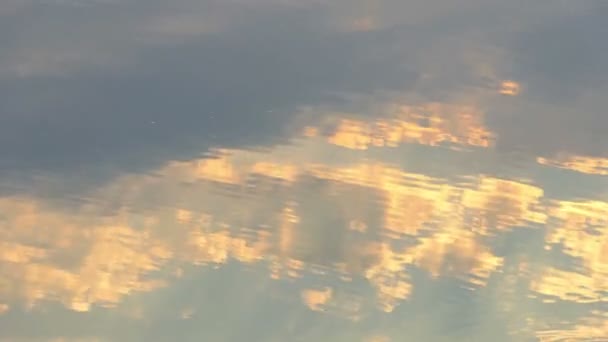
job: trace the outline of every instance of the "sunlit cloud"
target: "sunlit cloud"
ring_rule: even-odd
[[[518,96],[521,91],[521,85],[518,83],[514,81],[503,81],[500,86],[499,93],[503,95],[516,96],[517,94]]]
[[[484,113],[472,106],[431,103],[414,106],[397,103],[386,108],[386,118],[366,121],[354,115],[350,118],[339,118],[337,125],[328,137],[328,143],[352,149],[363,150],[373,147],[394,147],[408,143],[415,143],[432,146],[444,145],[449,146],[491,147],[493,143],[493,134],[483,123]],[[304,134],[309,136],[320,130],[328,130],[328,127],[306,127]]]
[[[316,311],[323,311],[325,305],[331,300],[332,296],[332,288],[326,288],[322,290],[317,290],[311,289],[302,291],[302,300],[311,310]]]
[[[597,201],[574,202],[570,201],[560,201],[548,210],[557,221],[549,229],[546,241],[548,249],[557,248],[567,255],[575,258],[582,264],[575,270],[548,267],[532,285],[532,289],[537,292],[552,297],[557,297],[564,300],[582,303],[590,303],[607,300],[605,293],[608,292],[608,203]]]
[[[608,335],[608,318],[606,314],[601,312],[595,312],[595,315],[583,319],[572,326],[562,327],[554,329],[541,329],[536,333],[536,337],[541,341],[553,342],[562,341],[600,341]]]
[[[418,266],[434,277],[457,275],[481,287],[503,262],[479,241],[479,237],[491,234],[490,227],[507,228],[545,220],[535,207],[543,191],[532,186],[489,178],[478,179],[478,189],[464,189],[438,178],[409,172],[377,162],[334,164],[315,152],[317,146],[332,146],[333,140],[307,133],[298,146],[279,146],[269,151],[221,150],[212,158],[172,162],[148,175],[127,175],[97,190],[93,196],[103,201],[120,197],[118,216],[111,216],[105,221],[97,222],[95,217],[102,208],[90,203],[73,213],[56,210],[35,199],[21,198],[5,198],[1,205],[12,214],[2,227],[5,234],[19,234],[5,241],[1,259],[14,271],[8,280],[11,285],[24,284],[18,298],[32,306],[42,300],[57,299],[73,310],[86,311],[93,305],[114,307],[131,293],[152,291],[171,282],[163,277],[148,277],[151,273],[162,272],[170,260],[197,265],[221,265],[233,260],[245,264],[266,265],[271,279],[298,278],[316,268],[350,277],[364,277],[377,290],[378,308],[389,312],[410,296],[413,286],[405,269]],[[334,252],[316,244],[321,241],[305,225],[313,216],[300,205],[311,194],[343,209],[336,213],[344,223],[343,227],[316,227],[333,230],[341,236],[335,243],[353,234],[379,234],[380,239],[354,245],[348,243]],[[355,210],[353,198],[332,195],[335,185],[378,194],[378,212],[370,216]],[[265,194],[267,184],[292,194],[292,201],[278,198],[256,209],[256,197]],[[327,182],[327,186],[307,195],[296,190],[309,177]],[[400,240],[403,234],[414,236],[424,231],[428,234],[412,247],[396,248],[390,242]],[[130,213],[133,207],[145,208],[151,206],[179,206],[172,211],[146,212],[140,220]],[[467,230],[465,209],[474,211],[482,224],[474,233]],[[50,261],[63,253],[78,266],[66,268]],[[234,202],[228,201],[234,191],[247,193],[248,184],[252,184],[251,195]],[[34,238],[41,240],[47,248],[36,248],[27,241]],[[34,229],[43,221],[47,235]],[[162,191],[161,199],[147,196]],[[181,184],[192,184],[186,194]],[[251,219],[265,216],[265,223]],[[162,238],[168,229],[172,238]],[[303,153],[289,153],[294,147]],[[313,255],[305,251],[314,248]],[[310,305],[319,309],[319,303]]]
[[[538,157],[536,161],[540,164],[565,169],[567,169],[587,174],[604,175],[608,175],[608,158],[585,156],[575,156],[559,156],[556,158],[552,158]]]

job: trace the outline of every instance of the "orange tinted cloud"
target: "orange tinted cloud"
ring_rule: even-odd
[[[499,92],[500,94],[505,95],[514,96],[518,95],[521,91],[521,85],[518,83],[514,81],[502,81],[500,85]]]
[[[538,339],[543,342],[574,341],[603,341],[608,335],[608,316],[606,313],[596,312],[594,316],[587,317],[572,325],[567,327],[562,327],[550,330],[546,329],[540,329],[535,334]]]
[[[608,159],[599,157],[581,156],[570,156],[566,157],[561,157],[550,159],[538,156],[537,161],[539,164],[551,166],[559,168],[567,169],[587,174],[604,175],[608,175]]]
[[[565,270],[549,266],[532,284],[532,289],[539,293],[560,298],[564,300],[584,303],[595,302],[608,299],[605,295],[608,290],[608,203],[599,201],[584,201],[580,202],[564,201],[558,201],[549,209],[551,214],[557,221],[547,235],[546,240],[549,247],[563,246],[562,252],[575,258],[580,262],[582,267],[575,270]]]
[[[336,162],[320,151],[338,142],[339,134],[330,135],[328,142],[320,133],[325,127],[306,129],[305,138],[296,145],[275,147],[267,151],[221,150],[216,158],[172,162],[146,175],[126,175],[90,194],[102,204],[105,199],[120,198],[118,214],[101,219],[102,208],[91,202],[79,208],[61,209],[34,198],[7,198],[0,200],[0,206],[13,214],[8,224],[0,226],[4,247],[0,252],[0,262],[8,265],[13,275],[5,282],[12,289],[24,284],[22,292],[6,291],[0,294],[0,301],[22,300],[30,304],[45,300],[58,300],[74,310],[87,310],[93,305],[113,307],[131,293],[153,290],[168,283],[167,277],[152,278],[148,275],[176,263],[176,275],[182,264],[220,265],[232,260],[248,265],[253,263],[267,267],[270,277],[296,279],[308,272],[337,274],[346,279],[364,277],[376,291],[376,305],[384,311],[391,311],[410,296],[414,286],[409,279],[409,269],[418,268],[435,277],[457,277],[477,286],[485,286],[488,278],[502,267],[503,259],[495,255],[483,242],[488,236],[529,223],[546,223],[546,208],[539,203],[545,192],[534,185],[486,176],[470,176],[468,185],[451,184],[448,180],[412,172],[371,159]],[[400,107],[401,120],[391,127],[389,121],[370,124],[352,119],[341,120],[336,132],[353,134],[342,143],[350,147],[389,146],[410,141],[434,145],[443,141],[481,146],[478,132],[491,136],[481,123],[482,114],[472,108],[431,104],[419,107]],[[323,221],[308,223],[326,205],[330,205],[333,222],[344,222],[325,226]],[[408,236],[416,238],[414,245],[398,248],[392,243]],[[330,248],[322,244],[328,232],[336,236]],[[311,195],[311,208],[305,210],[301,205]],[[363,235],[362,242],[355,244],[348,239]],[[145,208],[140,215],[131,211],[138,207]],[[420,125],[422,118],[429,119],[428,125]],[[70,259],[69,265],[55,262]],[[322,184],[311,189],[310,184]]]
[[[3,248],[2,260],[12,266],[11,286],[23,286],[19,298],[31,303],[56,297],[74,310],[88,310],[91,305],[114,306],[131,292],[150,291],[166,284],[165,279],[144,280],[151,271],[158,270],[170,260],[199,264],[222,264],[232,259],[246,264],[262,262],[268,263],[270,275],[276,278],[285,276],[296,278],[315,267],[325,267],[327,271],[363,276],[376,288],[378,304],[384,311],[391,311],[400,302],[408,298],[413,288],[406,270],[409,266],[422,268],[434,276],[462,276],[480,286],[503,262],[481,244],[474,233],[468,232],[461,208],[475,209],[485,216],[497,197],[509,204],[501,222],[506,227],[534,219],[533,207],[542,192],[532,186],[489,178],[480,180],[478,189],[462,189],[435,178],[407,172],[378,163],[364,163],[341,167],[305,162],[288,164],[256,162],[255,153],[239,159],[239,151],[231,151],[223,157],[220,168],[200,168],[201,162],[171,164],[156,178],[126,176],[99,193],[108,195],[128,189],[132,194],[153,192],[157,189],[163,189],[165,201],[188,199],[179,184],[193,175],[198,179],[210,181],[198,185],[204,193],[215,198],[206,204],[208,213],[197,210],[177,208],[169,216],[176,228],[164,226],[163,211],[149,213],[143,221],[143,231],[128,224],[128,212],[107,222],[95,222],[95,211],[72,214],[55,210],[33,200],[4,200],[3,205],[13,211],[12,224],[3,227],[3,233],[23,235]],[[213,183],[248,179],[248,174],[267,174],[271,178],[283,178],[285,191],[292,191],[305,175],[341,184],[347,184],[370,189],[382,195],[379,229],[386,242],[373,240],[344,249],[335,261],[324,265],[313,265],[298,256],[302,238],[301,216],[307,214],[298,208],[298,193],[294,193],[294,202],[280,203],[264,216],[274,216],[276,226],[269,230],[243,229],[249,224],[239,215],[232,222],[227,212],[237,213],[236,207],[214,206],[215,201],[224,201],[222,194],[210,191]],[[345,227],[330,227],[326,229],[342,229],[349,234],[369,234],[371,222],[352,207],[354,202],[342,202]],[[403,249],[394,249],[387,242],[404,234],[416,235],[423,230],[435,231],[416,245]],[[78,266],[68,268],[50,261],[61,247],[65,247]],[[28,244],[28,239],[35,236],[54,248],[38,249]],[[254,196],[247,202],[238,205],[243,215],[254,215],[248,208],[256,200]],[[42,223],[51,232],[55,231],[60,234],[37,235],[34,228]],[[168,228],[171,232],[171,238],[160,238]],[[454,201],[454,194],[460,194],[461,201]],[[225,177],[217,170],[226,170],[229,176]],[[442,222],[439,229],[435,222]]]
[[[302,291],[302,300],[311,310],[316,311],[323,311],[326,304],[331,300],[332,296],[332,292],[333,292],[331,288],[326,288],[322,290],[317,290],[311,289]]]
[[[469,106],[450,105],[437,103],[430,103],[419,106],[412,106],[400,105],[393,109],[389,118],[370,121],[365,121],[353,118],[340,120],[336,129],[328,138],[329,143],[347,148],[363,150],[372,147],[388,146],[393,147],[405,143],[416,143],[434,146],[445,144],[484,147],[492,146],[493,135],[483,124],[483,114],[479,109]]]
[[[517,226],[530,222],[539,223],[544,223],[546,219],[544,208],[540,207],[540,200],[544,194],[543,190],[536,186],[522,183],[515,181],[482,176],[479,180],[479,184],[477,188],[469,189],[464,190],[462,201],[465,207],[480,210],[485,213],[480,218],[486,221],[483,226],[501,228]]]

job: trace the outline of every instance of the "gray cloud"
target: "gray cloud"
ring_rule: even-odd
[[[582,10],[562,13],[553,19],[531,24],[508,36],[503,42],[509,54],[511,61],[505,67],[517,80],[521,81],[525,90],[521,97],[508,103],[498,103],[492,109],[490,124],[498,133],[500,147],[506,149],[524,149],[533,155],[553,155],[559,153],[567,153],[608,157],[608,138],[604,133],[608,128],[607,102],[605,96],[608,86],[608,42],[605,38],[608,34],[608,6],[600,2],[588,2]]]
[[[59,74],[47,73],[5,77],[0,80],[3,96],[0,135],[0,152],[4,169],[12,167],[68,168],[72,165],[100,161],[179,158],[181,153],[199,153],[211,145],[254,145],[275,141],[295,107],[329,98],[332,92],[367,92],[390,88],[403,88],[416,77],[414,73],[396,60],[386,49],[389,40],[381,34],[355,34],[328,31],[323,25],[327,20],[319,10],[262,7],[219,32],[192,38],[172,44],[141,44],[121,50],[125,37],[110,38],[103,35],[121,35],[121,21],[114,26],[102,23],[103,15],[86,13],[70,25],[59,23],[55,33],[59,36],[57,44],[66,44],[65,59],[41,57],[41,68],[54,67],[54,63],[65,63],[67,70]],[[105,66],[101,56],[99,63],[88,59],[89,45],[96,45],[99,39],[100,56],[107,54],[107,60],[118,59]],[[52,17],[60,23],[65,12],[41,15],[47,22],[40,29],[50,24]],[[73,54],[69,53],[73,41],[64,37],[72,31],[82,46],[77,43]],[[104,37],[115,41],[108,43],[113,48],[106,53]],[[72,63],[90,63],[86,66],[72,67]],[[79,33],[81,25],[88,34]],[[134,30],[126,30],[123,35],[132,34]],[[103,34],[96,31],[102,25]],[[68,19],[77,14],[70,12]]]
[[[130,0],[118,2],[84,2],[88,6],[67,6],[63,3],[32,3],[4,17],[0,24],[0,44],[6,53],[0,56],[0,157],[0,170],[68,170],[85,166],[116,165],[145,168],[168,159],[188,158],[214,146],[257,146],[286,140],[285,128],[292,120],[298,106],[332,103],[346,105],[341,94],[373,94],[385,91],[418,93],[427,100],[442,101],[476,87],[485,87],[501,78],[513,78],[525,85],[525,94],[507,104],[493,101],[489,121],[504,149],[516,143],[528,146],[533,155],[578,145],[574,150],[597,152],[603,142],[590,141],[586,131],[604,128],[603,99],[586,95],[602,84],[606,47],[601,38],[606,26],[602,21],[603,9],[591,11],[589,5],[560,4],[547,10],[546,4],[526,4],[471,0],[447,7],[437,2],[382,1],[374,5],[365,1],[328,3],[263,0],[252,3],[241,1],[175,1],[170,6],[163,2]],[[542,103],[575,95],[578,105],[565,104],[556,112]],[[571,120],[575,128],[569,140],[556,139]],[[549,129],[542,137],[537,133],[540,128]],[[361,28],[357,21],[369,17]],[[578,119],[572,119],[572,112],[577,111]]]

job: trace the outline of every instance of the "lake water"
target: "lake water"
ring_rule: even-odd
[[[322,341],[335,342],[468,341],[608,341],[608,1],[378,0],[6,0],[0,2],[0,341]]]

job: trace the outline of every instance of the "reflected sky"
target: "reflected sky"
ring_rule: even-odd
[[[456,3],[411,0],[202,0],[7,0],[0,2],[0,341],[608,341],[608,99],[608,3],[601,1],[522,1],[464,0]]]

